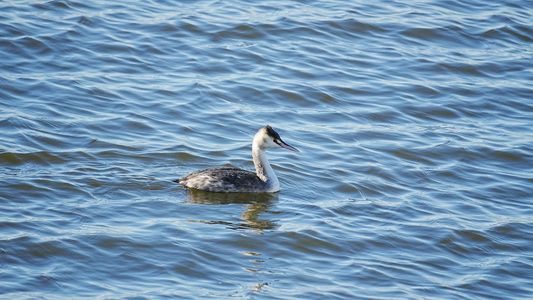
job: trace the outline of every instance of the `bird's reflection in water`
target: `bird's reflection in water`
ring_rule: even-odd
[[[272,229],[276,227],[276,225],[273,221],[259,219],[260,214],[266,211],[271,203],[277,198],[277,194],[259,193],[224,193],[208,192],[197,190],[187,190],[187,198],[188,202],[198,204],[246,204],[246,208],[240,217],[245,223],[236,224],[225,221],[201,221],[210,224],[222,224],[234,229],[250,228],[260,230]]]

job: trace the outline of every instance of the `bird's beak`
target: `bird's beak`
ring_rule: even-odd
[[[283,140],[279,139],[274,141],[281,147],[294,152],[298,152],[300,151],[296,148],[284,142]]]

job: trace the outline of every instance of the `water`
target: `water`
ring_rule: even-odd
[[[533,191],[532,3],[528,1],[259,1],[140,1],[133,3],[70,1],[5,1],[0,3],[0,291],[1,299],[143,298],[254,299],[522,299],[533,297]],[[303,152],[269,151],[269,156],[283,189],[275,195],[224,195],[188,191],[171,181],[197,169],[228,164],[252,170],[250,141],[256,129],[270,123],[287,142]]]

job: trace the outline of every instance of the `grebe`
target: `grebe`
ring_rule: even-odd
[[[271,126],[268,125],[258,130],[253,139],[252,148],[252,155],[256,173],[236,168],[228,167],[207,169],[194,172],[176,181],[189,188],[214,192],[241,192],[264,193],[272,193],[280,190],[280,184],[265,154],[266,149],[270,148],[279,147],[298,152],[298,149],[289,145],[282,140],[279,135]]]

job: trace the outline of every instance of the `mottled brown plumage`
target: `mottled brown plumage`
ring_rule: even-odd
[[[267,184],[263,181],[253,172],[231,167],[225,167],[223,168],[216,168],[200,170],[192,173],[178,180],[178,182],[184,186],[194,185],[193,188],[215,192],[232,192],[237,189],[241,192],[260,192],[265,190]],[[195,183],[196,178],[201,178],[202,182]]]

